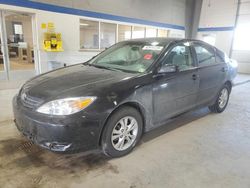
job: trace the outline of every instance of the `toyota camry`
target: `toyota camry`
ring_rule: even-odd
[[[149,38],[120,42],[107,49],[87,62],[58,69],[35,77],[25,83],[13,100],[13,107],[16,126],[20,132],[39,146],[57,152],[70,152],[100,149],[105,154],[111,157],[118,157],[128,154],[136,145],[144,133],[164,124],[172,117],[197,108],[208,106],[211,111],[217,113],[223,112],[227,106],[234,78],[237,71],[237,64],[228,58],[226,54],[209,44],[197,40],[158,38]]]

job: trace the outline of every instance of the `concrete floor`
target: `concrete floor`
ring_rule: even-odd
[[[140,145],[129,155],[122,158],[109,160],[97,152],[93,154],[84,153],[69,155],[56,154],[39,148],[24,138],[19,134],[11,120],[0,120],[0,186],[5,188],[12,187],[28,188],[33,187],[58,187],[62,188],[71,187],[81,187],[92,188],[97,187],[108,188],[112,187],[127,188],[132,188],[149,187],[156,188],[160,187],[189,188],[220,187],[235,188],[250,188],[250,89],[250,82],[236,86],[233,90],[228,107],[224,113],[220,114],[211,114],[207,108],[202,109],[185,114],[164,126],[153,131],[145,135]],[[5,104],[17,90],[2,90],[0,93],[0,104],[5,106],[6,110],[0,109],[3,118],[11,115],[4,116],[4,114],[9,111],[10,105]]]
[[[14,58],[10,59],[10,70],[34,70],[35,68],[34,63],[30,63],[26,61],[15,59],[17,58]],[[3,71],[4,69],[4,64],[0,64],[0,71]]]

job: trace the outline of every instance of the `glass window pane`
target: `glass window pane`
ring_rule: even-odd
[[[109,47],[114,44],[115,44],[116,40],[116,29],[117,25],[116,24],[106,23],[101,23],[100,28],[101,47],[101,49]]]
[[[95,21],[81,20],[80,21],[80,48],[83,49],[99,49],[99,28],[99,23]]]
[[[132,26],[124,25],[118,25],[118,42],[131,39],[131,32]]]
[[[22,24],[18,23],[14,23],[13,25],[14,29],[14,34],[24,35],[23,34],[23,28]]]
[[[216,62],[218,63],[222,63],[227,62],[226,58],[227,58],[225,53],[219,50],[216,50],[216,54],[215,52],[216,58]]]
[[[8,48],[8,54],[10,66],[10,71],[15,70],[33,70],[35,69],[34,62],[33,39],[32,34],[32,16],[28,14],[17,13],[13,12],[6,12],[5,15],[6,34],[7,38]]]
[[[168,37],[168,30],[160,29],[158,29],[158,37]]]
[[[140,38],[144,38],[145,34],[145,28],[144,27],[140,27],[136,26],[133,28],[132,37],[133,39]]]
[[[190,47],[185,45],[179,45],[175,47],[174,47],[168,55],[168,56],[165,62],[167,64],[175,65],[178,66],[179,70],[186,70],[193,67],[193,61],[192,59]]]
[[[157,29],[153,28],[146,28],[146,37],[156,37],[157,35]]]
[[[195,50],[197,57],[199,65],[207,65],[216,63],[215,59],[215,55],[213,49],[207,48],[204,47],[196,44],[197,45],[194,45]]]
[[[152,65],[153,62],[157,59],[164,48],[166,46],[160,45],[152,45],[151,43],[145,42],[129,42],[127,43],[118,43],[105,51],[91,61],[90,64],[91,64],[114,69],[122,70],[126,72],[128,71],[137,72],[142,72],[146,71],[148,67]]]

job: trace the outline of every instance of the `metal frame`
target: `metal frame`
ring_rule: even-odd
[[[5,75],[5,80],[9,80],[11,79],[10,72],[11,71],[10,66],[10,62],[8,48],[6,25],[5,18],[5,12],[9,12],[8,11],[12,12],[23,13],[20,11],[6,10],[0,9],[0,27],[1,39],[2,43],[1,46],[3,55],[4,71],[3,71]],[[34,61],[34,70],[35,74],[39,74],[41,69],[40,64],[38,60],[38,51],[37,47],[38,41],[37,35],[38,31],[36,29],[36,23],[35,14],[26,13],[29,14],[31,17],[32,35],[33,43]]]
[[[0,27],[1,35],[2,47],[1,45],[3,56],[4,71],[6,74],[6,79],[9,80],[9,70],[10,66],[9,65],[8,48],[6,32],[5,21],[4,14],[3,10],[0,10]]]
[[[233,52],[233,47],[235,39],[235,30],[238,24],[239,20],[240,7],[242,3],[241,0],[238,0],[237,5],[236,15],[234,28],[235,28],[233,31],[233,36],[231,42],[229,54],[229,57],[232,58]]]

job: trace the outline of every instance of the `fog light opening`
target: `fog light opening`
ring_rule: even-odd
[[[71,145],[71,144],[62,143],[50,142],[45,142],[44,145],[46,147],[50,149],[50,150],[59,151],[64,151],[68,149]]]

